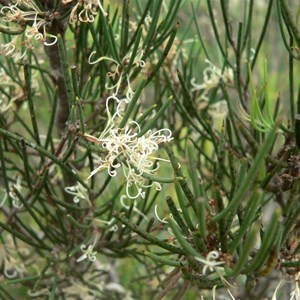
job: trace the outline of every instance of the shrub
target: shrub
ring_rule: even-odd
[[[211,1],[153,0],[141,1],[59,0],[0,0],[1,15],[0,104],[1,227],[0,261],[1,272],[0,299],[187,299],[300,299],[298,282],[300,265],[298,231],[299,205],[300,89],[296,95],[300,76],[297,68],[300,40],[297,5],[286,0],[252,1]]]

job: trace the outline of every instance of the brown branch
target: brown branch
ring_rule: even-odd
[[[54,85],[57,86],[58,96],[58,105],[56,113],[56,118],[55,122],[57,126],[61,131],[65,129],[66,125],[69,115],[69,103],[63,74],[62,67],[59,54],[59,49],[57,43],[53,44],[55,45],[49,46],[45,46],[44,48],[47,55],[49,59],[50,67],[50,71]],[[54,20],[51,25],[48,29],[48,33],[56,36],[60,34],[64,40],[64,34],[68,25],[64,22],[62,23],[56,20]]]
[[[66,122],[68,121],[70,108],[68,96],[62,67],[62,63],[60,57],[58,44],[56,43],[51,46],[45,46],[44,49],[49,59],[50,69],[50,73],[54,84],[57,88],[58,98],[58,102],[57,106],[55,119],[55,123],[61,134],[65,131],[66,127]],[[55,17],[47,28],[47,33],[51,35],[56,36],[60,35],[65,43],[64,37],[68,26],[68,18],[60,19]],[[76,180],[71,174],[63,172],[64,182],[64,186],[71,186],[75,184]],[[57,10],[54,14],[59,17],[63,15],[70,9],[70,5],[64,5],[60,4]],[[65,200],[72,202],[72,197],[70,194],[64,193]],[[49,42],[53,41],[50,36]]]
[[[4,6],[6,6],[12,4],[10,0],[0,0],[0,4]]]

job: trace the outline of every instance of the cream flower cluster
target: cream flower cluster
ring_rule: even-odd
[[[218,251],[212,250],[214,251],[211,251],[207,254],[206,259],[201,258],[199,257],[195,257],[195,259],[203,264],[204,264],[204,266],[202,270],[202,274],[205,275],[207,275],[207,271],[214,272],[216,271],[216,267],[217,267],[224,264],[224,262],[222,261],[218,261],[219,257],[219,255]]]
[[[300,291],[299,282],[300,276],[300,272],[298,272],[295,276],[294,285],[293,289],[290,295],[291,296],[290,300],[300,300]]]
[[[106,13],[102,5],[100,0],[79,0],[74,6],[71,12],[69,21],[71,24],[75,24],[78,21],[85,23],[90,23],[94,22],[95,18],[95,16],[97,16],[99,9],[105,17],[108,14]],[[73,0],[63,0],[62,3],[65,4],[77,2]]]
[[[92,262],[93,262],[97,259],[96,258],[97,251],[93,251],[94,248],[96,243],[96,239],[93,244],[88,246],[86,244],[82,244],[80,247],[80,248],[83,253],[76,261],[76,262],[80,262],[86,259],[87,258]]]
[[[4,113],[8,111],[15,110],[16,108],[20,109],[20,106],[17,105],[18,100],[22,107],[25,111],[27,107],[27,102],[22,102],[22,100],[25,95],[24,87],[25,83],[24,73],[22,72],[19,74],[20,82],[16,80],[12,80],[12,78],[7,74],[3,68],[0,68],[0,86],[3,93],[0,93],[0,113]],[[39,92],[39,84],[37,78],[38,73],[33,69],[31,79],[31,86],[33,91],[36,96]]]
[[[203,70],[203,83],[199,84],[196,84],[194,79],[191,83],[193,87],[192,91],[199,90],[203,90],[204,92],[202,97],[207,100],[207,95],[210,90],[218,86],[218,85],[221,79],[224,83],[229,83],[233,82],[234,76],[233,71],[230,67],[225,67],[223,71],[215,66],[213,63],[206,59],[205,61],[209,66]]]
[[[2,273],[5,277],[9,279],[13,279],[17,277],[22,277],[26,270],[26,266],[23,262],[24,260],[24,256],[28,256],[30,252],[29,249],[21,247],[16,248],[16,247],[12,238],[9,234],[5,239],[5,243],[3,240],[0,244],[0,264],[2,268],[3,273]],[[1,280],[1,274],[0,276],[0,282]]]
[[[113,177],[117,175],[117,170],[122,167],[124,175],[126,179],[126,193],[129,199],[134,199],[140,196],[144,197],[145,193],[142,189],[149,187],[154,184],[157,190],[161,189],[160,183],[154,181],[150,186],[147,184],[148,180],[142,175],[156,175],[159,165],[158,160],[165,161],[165,160],[154,156],[154,152],[159,149],[159,144],[172,141],[172,132],[168,129],[163,129],[156,131],[149,130],[145,135],[139,137],[140,127],[136,122],[132,121],[123,129],[114,127],[103,132],[99,138],[98,138],[85,134],[90,141],[101,144],[104,149],[108,151],[105,157],[98,157],[97,162],[99,166],[91,172],[89,178],[104,169],[107,169],[109,175]],[[135,187],[134,191],[129,190],[131,187]]]
[[[9,95],[10,93],[13,97],[8,97],[3,93],[0,94],[0,112],[3,113],[7,111],[13,107],[15,101],[22,97],[23,93],[24,93],[21,87],[15,82],[11,80],[11,79],[6,73],[3,68],[0,68],[0,85],[3,90]]]
[[[11,181],[9,184],[9,190],[7,194],[7,191],[4,191],[4,194],[0,203],[0,208],[4,206],[4,205],[10,196],[11,201],[12,199],[12,204],[14,208],[20,209],[24,206],[23,205],[18,197],[15,192],[15,189],[21,192],[22,188],[22,177],[19,175],[17,175],[16,182],[14,185]]]
[[[103,299],[109,295],[113,293],[118,295],[117,299],[130,300],[134,300],[134,299],[130,290],[126,290],[121,284],[115,282],[111,282],[108,275],[107,275],[111,269],[111,266],[108,264],[103,264],[97,263],[99,265],[93,264],[93,268],[90,269],[82,275],[82,279],[80,280],[74,277],[70,277],[68,286],[62,288],[62,291],[66,300],[80,299],[89,300]]]
[[[144,135],[140,136],[141,129],[139,124],[131,119],[124,128],[119,128],[118,124],[120,123],[126,110],[126,105],[132,101],[134,94],[129,78],[130,74],[126,76],[127,85],[121,89],[121,83],[125,81],[124,70],[117,61],[109,57],[103,56],[94,60],[93,58],[96,52],[92,52],[89,58],[88,62],[92,65],[102,61],[109,61],[116,65],[115,70],[106,74],[110,77],[112,76],[116,77],[116,83],[112,86],[106,86],[107,90],[112,91],[112,95],[106,99],[106,108],[108,119],[106,127],[99,137],[85,134],[86,138],[91,142],[99,144],[105,149],[106,155],[103,157],[95,156],[98,167],[92,171],[88,178],[92,177],[98,172],[105,169],[108,171],[109,175],[113,177],[117,175],[118,169],[122,169],[126,182],[126,194],[129,199],[134,199],[145,196],[143,189],[154,185],[158,191],[162,188],[159,182],[153,181],[149,186],[147,175],[155,176],[159,167],[159,161],[169,161],[155,156],[155,153],[158,149],[160,144],[169,142],[173,139],[170,129],[163,129],[155,131],[149,129]],[[144,53],[141,46],[132,60],[134,66],[142,68],[146,65],[142,58]],[[122,64],[125,65],[131,59],[132,53],[129,53],[122,58]],[[114,102],[116,109],[113,115],[110,111],[110,101]],[[121,92],[126,95],[120,97]]]
[[[290,297],[289,300],[300,300],[300,288],[299,284],[300,276],[300,272],[299,272],[294,275],[294,280],[290,281],[292,282],[292,288],[291,286],[292,292],[290,293]],[[278,300],[277,295],[278,291],[282,284],[283,284],[286,282],[290,282],[289,280],[281,279],[275,290],[271,299],[272,300]]]
[[[90,203],[88,192],[86,188],[80,183],[78,182],[76,185],[72,186],[65,187],[65,192],[73,196],[74,196],[73,201],[73,202],[77,204],[78,203],[82,200],[88,202],[89,206],[91,206],[91,201]]]
[[[45,13],[36,5],[35,1],[29,0],[16,0],[13,5],[3,6],[0,11],[0,16],[4,22],[11,23],[21,24],[22,26],[27,25],[24,34],[25,38],[24,41],[20,41],[19,35],[14,36],[10,42],[1,45],[1,49],[0,53],[6,56],[12,57],[18,60],[22,59],[26,54],[27,49],[33,49],[33,41],[41,42],[46,46],[51,46],[57,42],[57,37],[51,34],[47,33],[46,29],[47,23],[45,19]],[[22,44],[24,48],[23,52],[18,50],[16,51],[18,43]],[[10,29],[10,26],[5,28]]]
[[[226,84],[230,84],[233,82],[234,78],[233,70],[229,67],[225,67],[223,71],[214,65],[213,63],[206,59],[205,63],[206,62],[209,66],[203,70],[203,83],[199,84],[195,83],[195,79],[192,79],[191,84],[193,86],[192,91],[201,90],[202,92],[200,99],[202,102],[200,105],[201,109],[209,105],[208,110],[208,114],[214,117],[218,117],[223,118],[227,116],[228,112],[227,102],[224,100],[219,101],[213,104],[208,105],[208,94],[211,89],[216,88],[222,80]]]
[[[47,13],[41,10],[34,0],[14,0],[12,4],[3,6],[0,11],[0,17],[4,22],[9,24],[13,23],[22,26],[26,26],[24,33],[25,39],[21,40],[20,35],[15,35],[10,42],[2,44],[1,47],[0,54],[11,57],[17,60],[21,59],[26,55],[27,49],[34,49],[33,41],[37,41],[42,43],[46,46],[54,45],[57,41],[57,37],[47,32],[47,27],[49,20],[47,20]],[[63,4],[75,3],[71,11],[69,22],[74,25],[78,21],[85,23],[90,23],[94,21],[99,9],[105,17],[107,14],[104,10],[100,0],[62,0]],[[12,30],[17,27],[15,26],[9,26],[5,25],[1,25],[3,29]],[[16,49],[21,45],[24,47],[22,51]],[[16,31],[20,30],[22,29],[18,25]]]

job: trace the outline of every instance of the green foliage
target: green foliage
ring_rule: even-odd
[[[219,299],[286,299],[300,298],[299,287],[300,246],[298,235],[299,203],[300,91],[296,85],[300,78],[297,67],[299,62],[299,5],[286,0],[252,1],[148,0],[142,1],[58,0],[54,1],[16,0],[0,0],[1,33],[0,66],[0,232],[0,299]],[[282,284],[288,285],[290,291],[286,294]],[[270,288],[261,287],[261,283],[271,284]]]

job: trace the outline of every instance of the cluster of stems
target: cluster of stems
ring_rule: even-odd
[[[0,0],[0,291],[0,299],[175,299],[217,299],[219,293],[230,299],[300,299],[300,242],[298,238],[300,149],[300,75],[297,68],[300,58],[300,31],[296,3],[293,11],[286,0],[251,1],[149,0],[115,1],[103,0]],[[278,28],[275,39],[282,57],[274,58],[269,36],[275,23]],[[284,79],[279,90],[274,91],[274,70]],[[269,282],[279,273],[271,289],[261,288],[260,282]],[[286,62],[276,71],[275,59]],[[289,288],[288,295],[282,286],[286,284]]]

